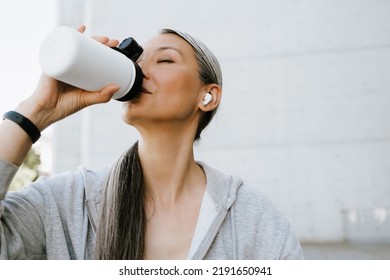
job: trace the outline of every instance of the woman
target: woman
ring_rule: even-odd
[[[140,140],[113,165],[94,171],[82,168],[75,172],[39,179],[19,192],[5,195],[13,176],[24,159],[32,143],[31,131],[26,131],[13,121],[6,118],[0,128],[0,197],[1,233],[0,258],[25,259],[43,258],[56,259],[277,259],[302,258],[300,246],[285,217],[280,214],[266,197],[245,185],[240,178],[223,174],[200,162],[194,160],[193,145],[216,112],[221,99],[222,89],[222,75],[217,59],[201,42],[184,33],[170,30],[164,30],[147,43],[138,62],[145,76],[141,93],[134,99],[124,104],[122,111],[122,120],[138,129]],[[30,120],[40,132],[53,123],[93,104],[107,102],[118,89],[117,85],[109,85],[98,92],[88,92],[68,86],[43,75],[33,95],[18,106],[15,111]],[[116,46],[119,42],[103,37],[95,38],[108,46]],[[80,27],[79,31],[84,32],[85,27]]]

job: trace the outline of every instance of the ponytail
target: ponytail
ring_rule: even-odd
[[[141,260],[144,256],[146,221],[146,216],[144,208],[145,200],[145,191],[143,181],[143,175],[138,153],[138,142],[136,142],[117,162],[113,167],[107,179],[107,182],[102,194],[98,226],[97,231],[94,258],[104,260]]]

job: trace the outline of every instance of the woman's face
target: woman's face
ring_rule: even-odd
[[[138,62],[145,76],[142,87],[143,87],[141,94],[130,101],[125,103],[122,112],[122,117],[126,123],[136,126],[152,123],[177,123],[195,120],[199,112],[199,105],[202,98],[203,90],[203,85],[198,76],[198,64],[196,60],[193,48],[182,38],[173,34],[162,34],[155,37],[143,46],[144,51]]]

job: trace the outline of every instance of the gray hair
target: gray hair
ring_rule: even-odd
[[[195,52],[195,56],[198,62],[199,66],[199,73],[201,81],[205,84],[209,84],[213,83],[217,84],[222,87],[222,73],[220,65],[217,58],[203,42],[187,33],[181,31],[170,29],[162,29],[159,34],[174,34],[180,37],[190,44],[193,48]]]

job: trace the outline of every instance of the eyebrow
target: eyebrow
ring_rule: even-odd
[[[167,50],[173,50],[177,52],[182,55],[182,52],[178,49],[174,47],[170,46],[163,46],[158,48],[157,47],[156,52]]]
[[[172,46],[163,46],[158,48],[154,51],[157,52],[163,51],[166,50],[173,50],[177,52],[182,56],[183,56],[182,52],[178,49]],[[137,61],[138,63],[142,61],[145,57],[145,53],[143,53],[139,58]]]

